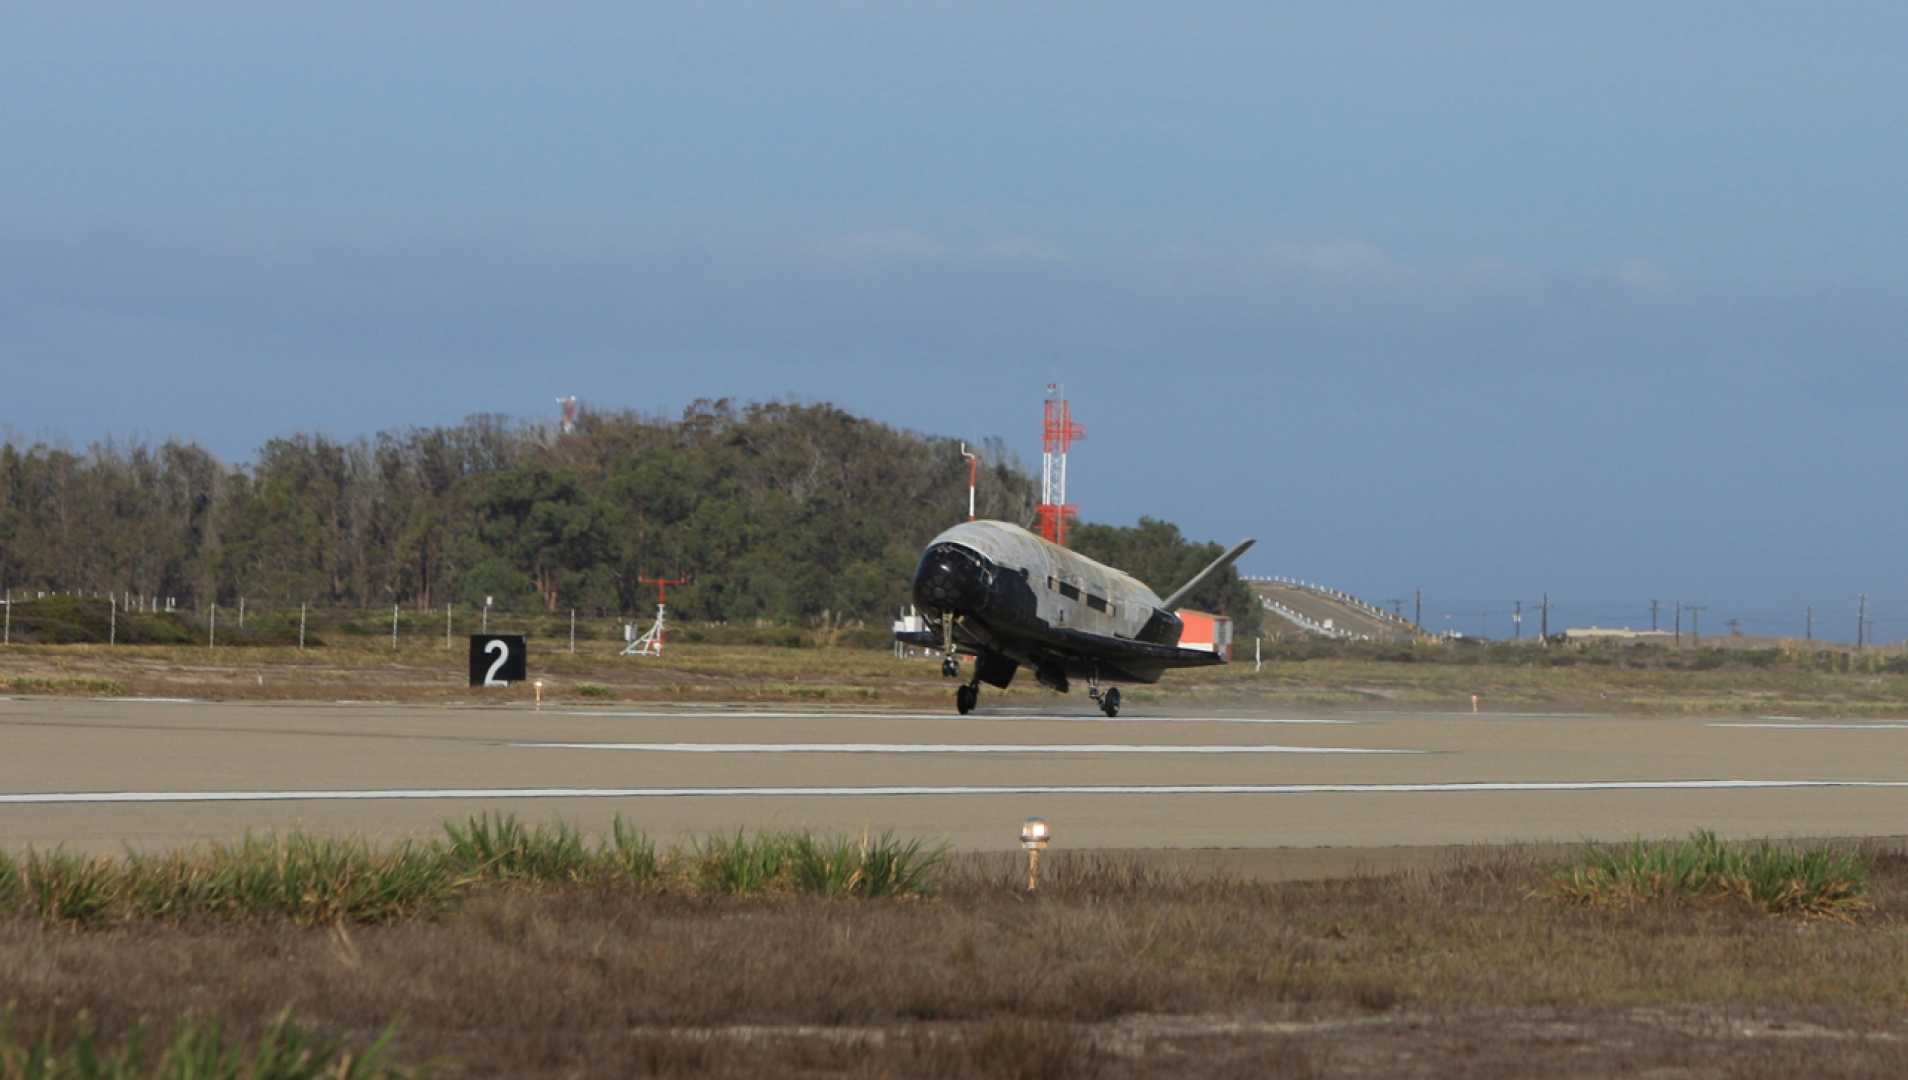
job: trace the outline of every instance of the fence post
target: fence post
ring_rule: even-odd
[[[570,654],[574,655],[575,649],[576,615],[575,610],[573,607],[570,613],[570,635],[569,650]]]
[[[241,596],[239,607],[238,625],[241,630],[244,628],[245,620],[245,598]]]
[[[451,603],[447,602],[446,607],[446,629],[445,648],[449,650],[452,646],[452,607]]]
[[[8,587],[6,595],[4,632],[0,634],[0,644],[10,644],[11,598],[11,591]]]
[[[208,647],[213,647],[215,643],[217,606],[216,602],[212,602],[210,610],[210,619],[208,635]]]
[[[300,614],[299,641],[299,647],[301,651],[305,649],[306,629],[306,603],[301,601]]]
[[[118,601],[116,596],[109,596],[109,646],[116,644],[116,617]]]
[[[392,649],[396,651],[398,644],[399,614],[400,608],[398,604],[394,603],[393,610],[392,639]]]

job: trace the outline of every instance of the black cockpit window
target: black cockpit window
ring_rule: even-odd
[[[1089,607],[1098,611],[1107,611],[1109,607],[1105,598],[1089,593],[1086,596],[1086,600]]]
[[[1059,585],[1059,590],[1063,597],[1076,600],[1080,598],[1081,592],[1077,586],[1062,581]]]

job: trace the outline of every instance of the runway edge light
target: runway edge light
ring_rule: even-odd
[[[1028,879],[1027,892],[1032,893],[1037,891],[1039,858],[1041,851],[1047,847],[1052,837],[1052,831],[1047,821],[1039,817],[1030,817],[1025,820],[1021,829],[1020,839],[1023,847],[1028,853]]]

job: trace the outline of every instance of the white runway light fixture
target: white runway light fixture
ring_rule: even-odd
[[[1037,817],[1030,817],[1023,823],[1020,836],[1022,845],[1028,854],[1028,877],[1027,892],[1032,893],[1037,891],[1039,858],[1042,851],[1046,849],[1052,838],[1051,828],[1045,819]]]

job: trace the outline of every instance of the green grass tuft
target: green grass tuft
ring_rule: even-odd
[[[385,1062],[393,1031],[389,1028],[363,1052],[355,1052],[344,1038],[321,1034],[296,1024],[288,1011],[278,1015],[251,1047],[229,1039],[222,1021],[195,1017],[180,1023],[156,1053],[147,1049],[147,1029],[137,1025],[113,1045],[103,1045],[95,1029],[83,1028],[58,1041],[50,1032],[33,1041],[20,1040],[0,1017],[0,1078],[29,1080],[118,1080],[144,1076],[205,1080],[370,1080],[413,1075]]]
[[[80,856],[58,850],[48,853],[28,852],[21,869],[21,892],[29,910],[46,922],[90,926],[103,922],[120,895],[121,883],[117,865],[110,859]]]
[[[1578,863],[1554,873],[1550,883],[1551,892],[1565,900],[1599,908],[1625,908],[1658,901],[1712,902],[1735,899],[1773,913],[1851,919],[1866,907],[1867,862],[1858,854],[1824,847],[1794,848],[1763,843],[1753,846],[1724,844],[1713,832],[1703,830],[1682,841],[1656,842],[1637,841],[1627,845],[1590,847]]]
[[[385,923],[435,914],[452,906],[466,891],[481,886],[631,885],[727,895],[793,892],[835,897],[874,898],[929,894],[935,889],[947,849],[885,835],[854,838],[771,832],[718,836],[661,855],[648,836],[616,817],[608,837],[591,843],[572,825],[525,826],[513,815],[486,814],[446,824],[444,840],[382,848],[361,841],[299,834],[248,836],[240,842],[159,854],[130,852],[120,859],[28,851],[19,860],[0,852],[0,912],[17,911],[51,923],[85,927],[135,919],[286,918],[298,924]]]
[[[712,835],[694,844],[686,859],[689,879],[701,890],[726,895],[740,895],[787,890],[793,838],[783,834],[759,833],[751,837],[738,830],[734,836]]]
[[[58,676],[48,677],[24,675],[0,676],[0,688],[17,693],[50,695],[63,694],[94,695],[116,695],[125,693],[125,684],[115,679],[85,676]]]
[[[751,836],[738,831],[733,837],[718,834],[701,840],[686,858],[690,880],[701,890],[730,896],[786,891],[833,897],[877,898],[931,893],[946,852],[944,847],[927,848],[919,841],[900,841],[887,832],[878,837],[817,836],[807,833],[758,833]]]
[[[945,856],[945,847],[927,848],[918,840],[901,842],[888,832],[874,838],[865,833],[858,840],[840,836],[819,838],[806,834],[796,837],[789,849],[792,884],[797,891],[827,896],[874,898],[932,893],[934,875]]]
[[[546,882],[581,881],[592,877],[593,861],[579,831],[561,821],[550,826],[525,827],[512,815],[485,814],[469,818],[464,826],[445,823],[448,842],[445,852],[453,866],[466,875],[482,879]]]
[[[644,833],[627,825],[619,815],[612,819],[611,843],[604,854],[615,877],[638,883],[647,883],[656,879],[659,872],[659,860],[654,843]]]

